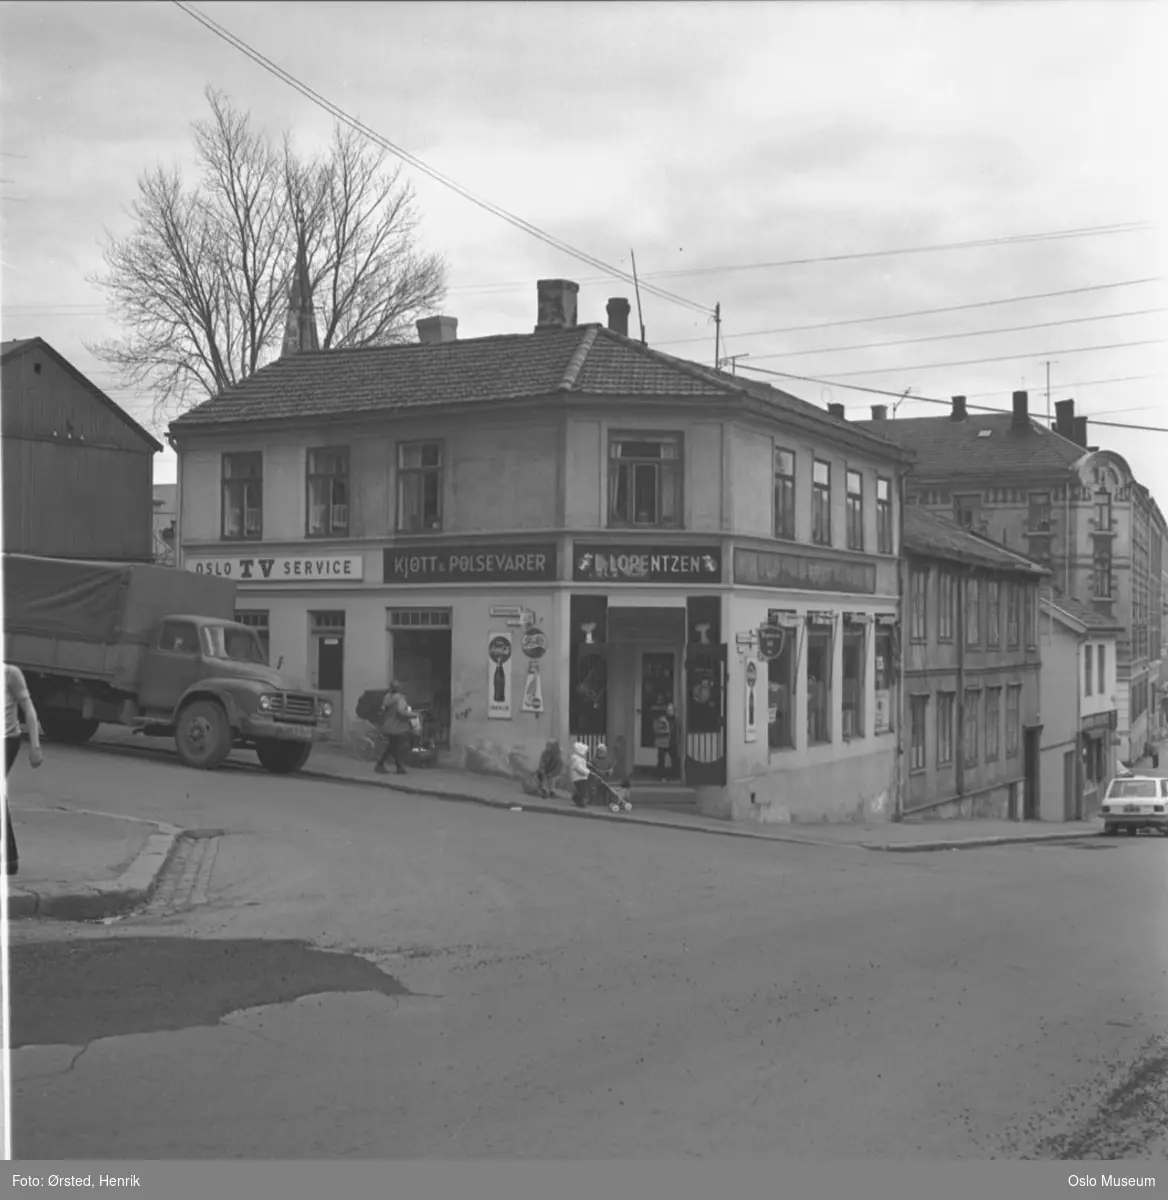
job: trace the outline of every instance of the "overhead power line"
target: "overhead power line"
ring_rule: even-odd
[[[1097,315],[1032,324],[948,334],[931,335],[917,338],[892,340],[831,347],[750,355],[756,360],[846,352],[984,336],[991,336],[1017,332],[1058,327],[1069,325],[1161,313],[1168,310],[1162,307],[1118,313]]]
[[[1162,276],[1081,287],[1056,291],[898,313],[878,315],[751,331],[736,336],[742,338],[801,332],[942,314],[1072,295],[1133,286],[1162,281]],[[655,343],[659,346],[683,344],[708,341],[708,335]]]
[[[178,8],[214,34],[335,118],[468,201],[550,246],[613,277],[630,284],[634,282],[631,274],[577,248],[491,202],[478,197],[449,177],[431,167],[419,158],[368,127],[282,68],[221,25],[182,0],[172,0]],[[711,314],[713,309],[641,280],[642,289],[658,298],[706,315]]]

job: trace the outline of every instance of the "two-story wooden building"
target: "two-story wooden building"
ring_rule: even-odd
[[[681,723],[681,780],[710,812],[766,821],[876,815],[892,810],[896,765],[895,643],[902,478],[911,454],[784,392],[656,352],[627,335],[628,301],[609,301],[609,324],[577,324],[575,283],[543,280],[538,287],[538,323],[532,334],[460,339],[452,317],[421,320],[419,344],[346,351],[292,353],[174,422],[170,433],[179,458],[180,566],[238,579],[245,618],[269,638],[271,654],[337,697],[337,736],[344,736],[360,692],[398,677],[413,704],[429,709],[452,764],[504,773],[531,766],[548,738],[606,741],[634,772],[652,774],[657,762],[651,722],[666,703],[674,703]]]
[[[965,396],[954,396],[949,416],[886,420],[886,409],[874,410],[873,421],[857,422],[911,450],[917,459],[905,493],[908,504],[953,517],[959,524],[980,531],[1050,569],[1053,591],[1106,611],[1125,629],[1118,648],[1117,747],[1121,758],[1139,759],[1150,739],[1149,709],[1155,709],[1160,672],[1160,627],[1163,583],[1159,564],[1166,525],[1158,506],[1119,454],[1088,445],[1088,418],[1075,415],[1074,400],[1058,401],[1053,429],[1031,416],[1027,392],[1017,391],[1010,413],[969,413]]]
[[[152,508],[153,457],[163,447],[119,406],[41,338],[4,342],[0,354],[0,399],[2,406],[3,486],[3,548],[6,552],[68,558],[150,562],[154,547]]]
[[[904,547],[909,579],[903,615],[906,748],[908,780],[904,815],[930,818],[981,817],[1036,819],[1039,811],[1041,725],[1040,706],[1041,655],[1038,619],[1038,587],[1050,572],[1012,551],[919,507],[905,508]]]

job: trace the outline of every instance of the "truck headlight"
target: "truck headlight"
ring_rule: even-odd
[[[318,715],[324,719],[330,719],[333,713],[333,707],[330,701],[324,700],[318,701]]]
[[[259,697],[258,704],[258,708],[264,712],[270,712],[273,706],[273,696],[265,694]]]

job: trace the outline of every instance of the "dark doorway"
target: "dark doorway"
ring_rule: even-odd
[[[1022,820],[1037,820],[1039,815],[1040,761],[1040,745],[1041,725],[1024,729],[1024,791]]]

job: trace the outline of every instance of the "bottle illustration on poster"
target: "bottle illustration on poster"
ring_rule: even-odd
[[[511,682],[512,638],[509,633],[493,633],[488,635],[488,717],[494,719],[508,719],[512,717]]]
[[[542,686],[540,667],[538,661],[533,660],[529,662],[522,706],[522,711],[538,714],[543,711]]]
[[[757,664],[753,660],[746,662],[745,673],[746,686],[745,705],[744,740],[749,743],[757,740]]]

